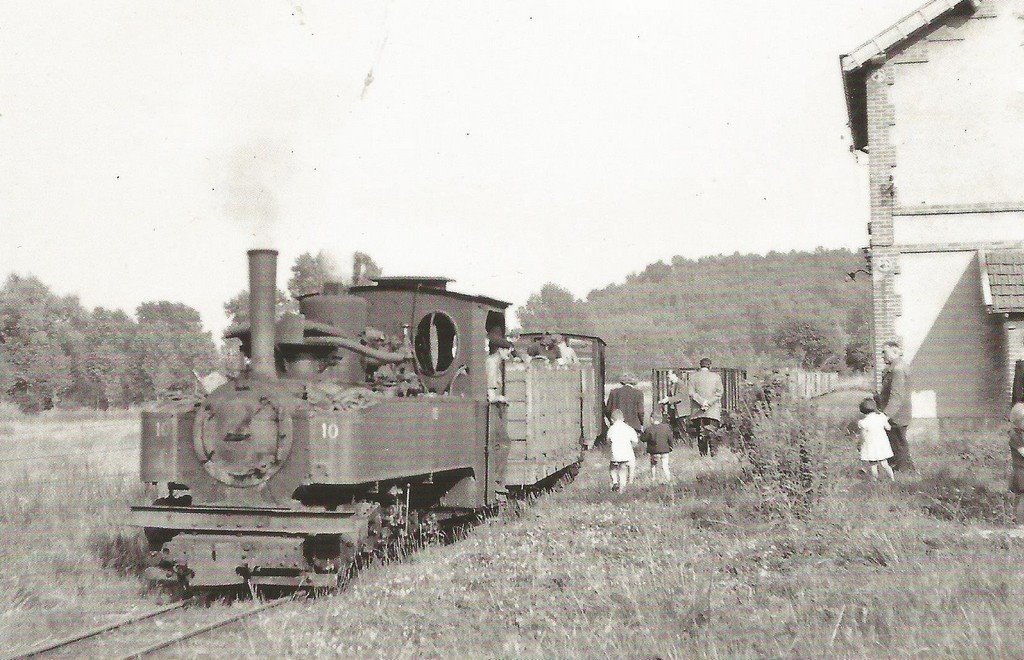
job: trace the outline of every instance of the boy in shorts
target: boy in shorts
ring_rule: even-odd
[[[669,455],[673,447],[673,432],[671,426],[664,422],[661,413],[656,411],[650,415],[650,423],[643,433],[642,439],[645,443],[650,457],[650,467],[652,481],[658,481],[658,470],[660,467],[667,483],[671,481],[671,476],[669,462]]]
[[[632,482],[635,463],[634,446],[638,445],[639,439],[635,430],[624,422],[624,416],[621,410],[615,408],[611,415],[612,423],[607,432],[607,438],[611,453],[609,466],[611,487],[612,491],[624,492],[626,485]]]

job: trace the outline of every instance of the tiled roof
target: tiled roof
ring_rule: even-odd
[[[983,296],[990,313],[1024,313],[1024,250],[1005,250],[989,250],[978,252],[981,266]]]

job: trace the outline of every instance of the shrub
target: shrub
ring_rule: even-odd
[[[144,535],[141,530],[134,530],[128,531],[122,530],[96,529],[91,531],[86,541],[86,546],[98,558],[102,568],[111,568],[124,575],[141,574],[147,566],[148,547]]]
[[[765,397],[765,388],[758,386],[747,391],[738,412],[732,415],[723,432],[745,463],[742,480],[758,493],[761,512],[773,517],[805,517],[825,493],[829,478],[827,440],[829,432],[828,423],[818,415],[813,405],[805,401],[786,397]]]

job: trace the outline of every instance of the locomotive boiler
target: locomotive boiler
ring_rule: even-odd
[[[502,397],[490,397],[488,333],[505,335],[505,301],[451,291],[445,278],[377,278],[372,285],[349,287],[328,283],[322,292],[299,299],[299,312],[275,316],[276,251],[249,251],[249,322],[229,328],[225,337],[238,339],[247,363],[239,375],[203,396],[162,403],[143,413],[140,472],[142,482],[167,490],[165,497],[131,506],[131,523],[144,528],[152,550],[151,579],[204,587],[242,584],[299,587],[332,587],[360,555],[376,552],[399,540],[430,537],[445,523],[498,505],[511,494],[573,470],[600,425],[600,398],[603,391],[603,341],[592,337],[576,339],[584,357],[580,365],[561,366],[545,361],[500,360]]]

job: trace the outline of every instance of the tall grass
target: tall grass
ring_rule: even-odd
[[[837,411],[778,405],[773,418],[752,416],[748,430],[761,446],[726,450],[712,461],[682,447],[673,452],[674,478],[670,484],[651,484],[641,463],[635,487],[623,494],[607,492],[607,455],[592,451],[575,484],[487,521],[453,546],[429,546],[404,561],[364,571],[342,594],[270,615],[181,651],[196,656],[348,657],[478,656],[493,657],[890,657],[895,656],[1024,657],[1024,636],[1018,634],[1017,595],[1024,591],[1024,542],[1005,525],[1006,437],[996,432],[942,437],[911,445],[921,476],[899,475],[896,485],[867,482],[857,476],[858,453],[838,422],[855,397],[852,393]],[[107,594],[137,599],[137,582],[119,576],[118,558],[131,557],[131,544],[118,546],[116,515],[89,512],[79,529],[107,534],[99,549],[88,545],[89,536],[61,530],[75,558],[65,574],[52,559],[34,581],[0,584],[0,623],[64,608],[54,593],[65,592],[69,611],[91,601],[68,593],[65,585],[88,580],[121,586]],[[809,485],[804,481],[807,462],[791,449],[801,443],[818,443],[810,464],[828,476]],[[54,501],[66,527],[75,528],[73,507]],[[99,491],[80,495],[94,502],[114,494]],[[20,524],[33,524],[32,513],[19,517]],[[754,461],[763,463],[758,482]]]
[[[943,439],[913,446],[922,477],[900,476],[896,486],[859,479],[857,451],[843,431],[815,419],[815,413],[796,404],[770,426],[757,422],[762,448],[727,451],[712,461],[684,449],[673,451],[675,478],[670,485],[649,483],[642,469],[637,487],[621,495],[607,492],[606,455],[593,451],[576,483],[512,515],[490,520],[454,546],[429,548],[407,561],[360,576],[347,592],[280,617],[269,617],[191,650],[196,654],[231,655],[226,649],[255,649],[271,655],[296,657],[338,655],[363,657],[464,656],[509,657],[890,657],[894,656],[1013,657],[1024,655],[1024,636],[1018,634],[1016,597],[1024,587],[1024,543],[1003,527],[993,535],[978,532],[1002,521],[996,500],[1005,467],[1005,440],[996,433]],[[808,487],[801,479],[803,461],[762,449],[764,444],[809,439],[822,444],[828,482]],[[950,516],[929,508],[939,488],[961,489],[960,514]],[[752,477],[751,455],[766,463],[761,483]],[[792,516],[764,506],[766,501],[800,511]],[[782,487],[798,483],[802,489],[795,496]],[[815,494],[810,507],[801,504],[810,490]],[[774,456],[787,468],[769,467]]]
[[[133,603],[142,604],[143,583],[136,577],[147,551],[140,533],[124,525],[127,503],[143,495],[137,476],[139,421],[134,412],[73,414],[58,410],[42,415],[27,415],[0,408],[0,617],[0,636],[10,644],[26,644],[59,631],[89,625],[101,618],[119,613]]]

